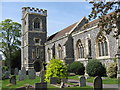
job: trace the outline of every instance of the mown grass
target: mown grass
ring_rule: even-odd
[[[106,79],[103,79],[103,84],[116,84],[120,83],[120,81],[117,80],[119,79],[115,78],[103,77]],[[76,76],[69,76],[68,79],[80,80],[79,79],[79,75],[74,75]],[[85,81],[93,83],[93,81],[95,77],[91,77]]]
[[[21,81],[18,81],[18,77],[17,75],[16,80],[17,84],[15,85],[10,85],[9,79],[4,80],[0,81],[2,82],[2,89],[6,89],[10,88],[8,89],[13,90],[15,88],[23,87],[27,85],[31,85],[34,86],[36,84],[34,83],[39,83],[40,81],[40,77],[36,77],[36,79],[28,79],[28,76],[25,80]],[[49,84],[47,84],[47,87],[50,88],[58,88]]]

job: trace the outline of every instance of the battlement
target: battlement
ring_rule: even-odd
[[[35,13],[40,14],[46,16],[47,16],[47,10],[41,9],[30,7],[23,7],[22,10],[23,13],[27,12],[28,13]]]

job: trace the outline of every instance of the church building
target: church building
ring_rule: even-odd
[[[47,36],[47,23],[46,25],[47,19],[47,10],[39,9],[37,8],[23,7],[22,10],[22,54],[21,52],[22,58],[22,67],[26,67],[26,69],[35,67],[34,66],[34,62],[38,62],[39,64],[43,62],[48,62],[53,58],[59,59],[66,63],[67,64],[69,64],[75,61],[79,61],[83,63],[86,67],[88,60],[93,59],[97,59],[101,61],[106,66],[115,59],[115,56],[117,52],[117,48],[118,46],[116,38],[113,37],[114,33],[112,31],[110,35],[106,35],[105,33],[100,34],[100,28],[98,28],[98,25],[99,19],[93,20],[95,21],[88,22],[87,18],[84,17],[80,20],[58,32],[48,37]],[[89,25],[86,27],[84,26]]]

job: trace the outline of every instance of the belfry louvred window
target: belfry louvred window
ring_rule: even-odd
[[[35,18],[34,21],[34,29],[40,29],[41,22],[39,21],[42,21],[38,18]]]

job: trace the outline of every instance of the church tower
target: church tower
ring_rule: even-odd
[[[21,40],[22,38],[21,47],[22,45],[21,50],[21,67],[25,67],[27,71],[30,68],[36,68],[34,67],[38,66],[36,70],[36,71],[40,71],[37,69],[40,68],[40,64],[44,62],[45,60],[45,44],[47,37],[47,24],[46,20],[47,14],[47,10],[40,9],[36,8],[24,7],[22,9],[22,33]]]

